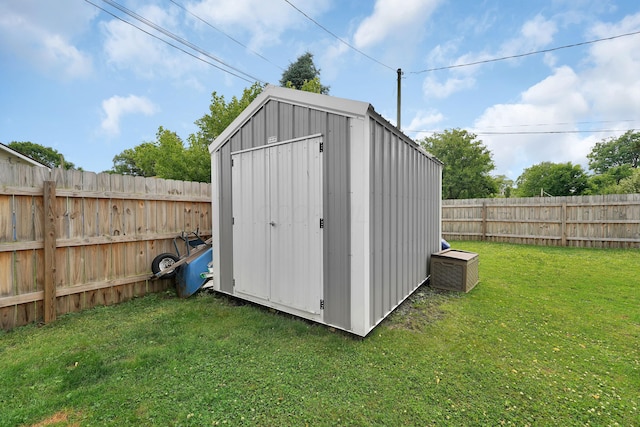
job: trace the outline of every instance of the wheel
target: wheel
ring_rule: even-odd
[[[176,275],[176,271],[171,269],[171,266],[180,259],[177,256],[171,253],[164,253],[155,257],[152,263],[151,269],[154,275],[162,271],[166,270],[172,270],[164,275],[164,277],[172,277]]]

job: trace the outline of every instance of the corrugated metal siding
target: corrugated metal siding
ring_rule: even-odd
[[[271,211],[272,219],[275,223],[271,230],[271,256],[272,260],[271,297],[272,301],[310,313],[320,314],[320,303],[323,291],[323,231],[320,227],[320,219],[322,215],[322,154],[318,151],[323,138],[318,137],[270,148]]]
[[[322,155],[319,149],[322,137],[306,138],[232,153],[233,162],[234,266],[235,292],[297,309],[319,316],[323,287],[322,230],[320,226],[322,207]]]
[[[233,292],[233,273],[232,268],[226,268],[233,265],[233,241],[232,216],[231,167],[231,144],[227,144],[220,149],[220,162],[219,166],[220,174],[220,220],[220,253],[213,256],[219,256],[220,270],[220,290],[227,292]]]
[[[274,100],[270,100],[243,125],[220,150],[220,191],[221,203],[220,228],[220,252],[219,257],[221,269],[220,276],[220,290],[233,293],[232,281],[233,251],[231,188],[231,152],[266,145],[269,138],[274,137],[280,141],[321,133],[324,137],[323,190],[325,227],[324,236],[324,297],[325,301],[324,322],[346,329],[350,328],[349,238],[349,185],[348,174],[350,118],[343,116]]]
[[[349,145],[350,127],[349,118],[342,116],[327,114],[327,122],[325,152],[325,187],[324,191],[325,243],[324,257],[325,293],[325,307],[324,316],[325,322],[346,329],[350,329],[351,322],[350,257],[350,220],[349,179],[350,149]]]
[[[233,272],[235,287],[235,292],[240,292],[268,300],[270,295],[271,262],[270,258],[271,248],[270,236],[271,232],[269,223],[271,219],[269,208],[270,196],[270,182],[269,157],[266,149],[261,149],[233,155],[232,180],[234,190],[233,195],[233,237],[234,241],[233,254]]]
[[[420,151],[409,141],[400,136],[389,126],[371,118],[370,122],[371,166],[370,184],[371,188],[370,236],[372,261],[371,266],[370,319],[372,327],[383,318],[421,284],[428,274],[428,264],[430,254],[439,250],[440,192],[440,164]]]

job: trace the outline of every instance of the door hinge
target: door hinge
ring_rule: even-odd
[[[322,311],[325,307],[325,304],[324,299],[320,299],[320,308]]]
[[[234,160],[232,157],[231,161],[231,165],[233,168],[234,164]]]
[[[232,285],[235,289],[236,283],[235,279],[234,278],[232,281]]]
[[[320,142],[319,145],[319,152],[321,152],[322,154],[323,150],[323,142]]]
[[[324,219],[322,218],[320,218],[319,223],[320,228],[324,228]]]

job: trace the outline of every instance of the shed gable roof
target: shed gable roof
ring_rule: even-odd
[[[32,166],[43,167],[49,169],[48,166],[21,153],[2,143],[0,143],[0,153],[6,153],[7,156],[10,162],[12,158],[16,158],[20,162],[25,163]]]
[[[216,151],[247,121],[268,102],[272,100],[280,101],[296,105],[310,107],[316,109],[353,117],[364,117],[373,108],[369,103],[313,93],[270,85],[268,85],[252,102],[209,146],[209,151],[212,153]]]

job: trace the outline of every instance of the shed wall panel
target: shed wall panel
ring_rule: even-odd
[[[440,191],[440,164],[417,149],[413,142],[399,135],[387,125],[371,119],[370,123],[371,151],[370,157],[371,167],[370,174],[371,194],[370,233],[372,261],[371,267],[370,321],[373,327],[421,284],[428,276],[428,264],[431,253],[439,251]]]
[[[333,114],[327,114],[327,123],[324,153],[325,160],[324,167],[325,186],[323,195],[325,227],[324,265],[325,285],[324,297],[325,301],[324,317],[326,322],[350,330],[351,316],[350,312],[351,302],[349,253],[350,249],[349,206],[350,119],[346,117]]]
[[[233,290],[233,269],[229,267],[233,265],[233,241],[232,204],[231,149],[231,144],[226,144],[221,148],[220,163],[219,167],[220,173],[220,205],[219,209],[220,219],[220,243],[219,263],[222,267],[220,271],[220,290],[231,293]]]

